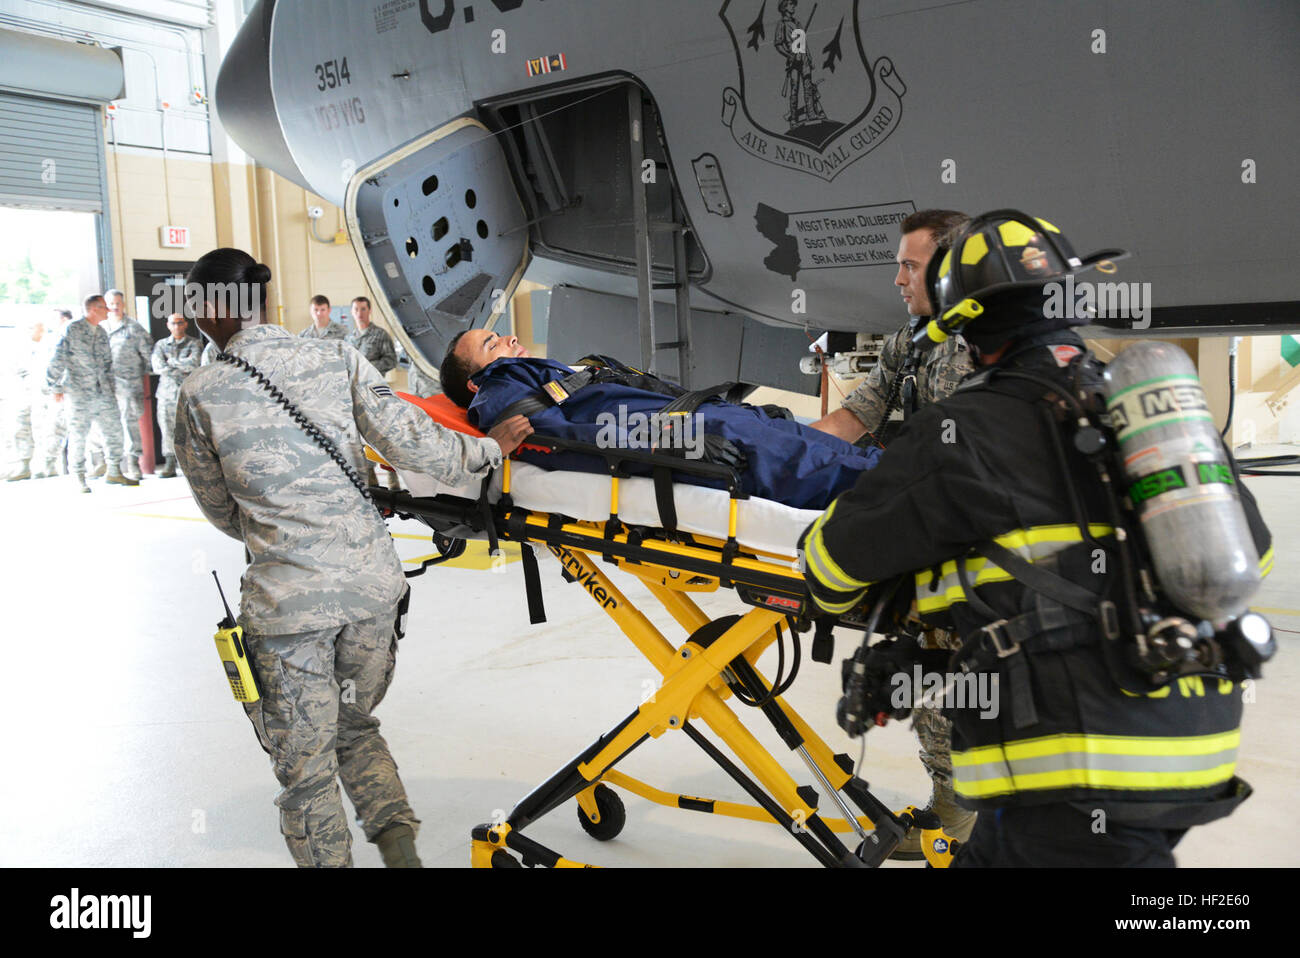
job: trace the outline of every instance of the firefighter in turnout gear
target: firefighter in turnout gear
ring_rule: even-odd
[[[951,395],[912,416],[875,469],[865,473],[801,537],[810,591],[822,610],[838,615],[860,602],[872,584],[903,576],[925,623],[955,631],[963,640],[950,657],[903,637],[875,645],[866,657],[862,715],[902,714],[933,688],[953,723],[952,762],[958,802],[981,813],[969,841],[960,844],[953,864],[960,866],[1172,866],[1174,847],[1189,827],[1227,816],[1251,791],[1234,773],[1242,708],[1241,671],[1218,665],[1172,678],[1141,670],[1124,650],[1136,646],[1142,627],[1127,616],[1133,524],[1103,480],[1078,398],[1100,388],[1101,370],[1071,328],[1089,319],[1056,318],[1044,306],[1053,282],[1096,265],[1110,272],[1120,250],[1078,258],[1055,226],[1007,209],[976,218],[931,265],[931,298],[938,308],[923,337],[936,342],[960,327],[980,368]],[[1248,490],[1234,481],[1263,574],[1272,560],[1269,533]],[[940,669],[943,678],[895,701],[890,693]]]

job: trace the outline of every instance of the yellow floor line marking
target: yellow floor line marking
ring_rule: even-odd
[[[488,551],[488,543],[480,541],[472,541],[467,544],[466,552],[457,559],[441,564],[451,568],[462,568],[478,570],[484,570],[492,568],[500,561],[493,558]],[[502,543],[505,564],[510,564],[521,560],[520,547],[513,543]],[[437,553],[401,560],[405,563],[415,564],[438,557]]]
[[[1268,614],[1289,616],[1300,617],[1300,610],[1294,609],[1263,607],[1258,607],[1252,606],[1251,611],[1263,614]]]

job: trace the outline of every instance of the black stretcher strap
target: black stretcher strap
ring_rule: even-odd
[[[814,636],[810,654],[813,661],[822,664],[828,664],[832,661],[834,654],[833,620],[822,617],[814,620]]]
[[[672,471],[668,468],[663,466],[654,466],[653,471],[653,478],[656,503],[660,519],[661,526],[668,532],[675,532],[677,528],[677,518],[673,493]]]
[[[525,397],[509,405],[499,414],[493,426],[516,415],[528,416],[561,403],[575,392],[588,385],[595,379],[599,370],[595,367],[588,366],[559,380],[553,381],[533,395]],[[557,387],[562,390],[563,398],[558,398],[550,390]]]
[[[490,470],[483,480],[477,505],[484,523],[484,528],[488,537],[489,547],[489,555],[496,555],[498,548],[498,540],[493,511],[489,498],[490,483],[495,470]]]
[[[706,400],[716,396],[731,404],[738,404],[744,397],[758,387],[754,384],[738,381],[730,381],[705,388],[692,391],[673,400],[662,409],[660,413],[669,414],[681,412],[692,413]]]
[[[530,624],[538,624],[546,622],[546,617],[541,589],[540,575],[536,557],[532,547],[529,543],[525,542],[520,545],[524,574],[526,595],[529,614]]]

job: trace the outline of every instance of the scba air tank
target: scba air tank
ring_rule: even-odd
[[[1146,342],[1127,349],[1108,365],[1105,374],[1108,412],[1119,442],[1130,498],[1139,516],[1160,585],[1178,610],[1220,624],[1242,613],[1260,584],[1259,561],[1232,470],[1192,362],[1180,348],[1169,343]]]

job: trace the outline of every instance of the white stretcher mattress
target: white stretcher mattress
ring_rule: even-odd
[[[511,496],[516,506],[541,513],[559,513],[579,520],[604,521],[610,517],[610,476],[568,471],[551,471],[518,461],[511,461]],[[820,511],[793,508],[774,501],[751,497],[737,502],[737,541],[748,548],[795,557],[797,540],[804,530],[820,515]],[[723,540],[727,538],[730,498],[725,490],[674,482],[674,498],[679,530]],[[660,525],[653,480],[644,477],[620,480],[618,517],[627,524],[655,527]],[[451,489],[427,475],[402,471],[400,475],[412,495],[421,497],[445,494],[475,499],[479,496],[479,483]],[[495,473],[490,497],[494,500],[500,495],[501,469]]]

